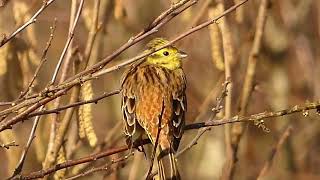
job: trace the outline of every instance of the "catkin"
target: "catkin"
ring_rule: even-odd
[[[93,127],[92,120],[93,120],[92,111],[92,105],[90,104],[85,104],[79,108],[79,135],[82,139],[85,135],[90,145],[90,146],[94,147],[97,143],[97,137]],[[82,87],[81,92],[81,99],[84,100],[89,100],[93,98],[93,91],[91,82],[85,82]]]
[[[66,155],[64,147],[62,146],[59,151],[57,158],[57,163],[59,163],[57,164],[62,163],[66,161]],[[66,169],[62,169],[57,171],[56,171],[54,175],[54,179],[57,180],[65,179],[64,178],[66,173]]]
[[[222,45],[221,32],[219,26],[215,23],[210,26],[209,27],[211,44],[211,48],[212,60],[217,69],[224,71],[224,65],[222,51]],[[211,19],[221,13],[220,12],[216,7],[210,7],[208,10],[208,18]]]
[[[81,106],[79,107],[78,116],[78,133],[80,138],[82,139],[86,137],[85,131],[84,129],[84,125],[83,110],[83,106]]]

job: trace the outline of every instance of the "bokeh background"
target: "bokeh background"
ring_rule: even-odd
[[[276,111],[319,100],[320,96],[320,53],[319,49],[320,35],[320,0],[271,0],[268,7],[267,18],[256,68],[255,85],[249,102],[247,115],[267,111]],[[268,159],[271,149],[277,142],[281,133],[288,125],[292,125],[293,131],[274,157],[273,164],[264,179],[320,179],[320,142],[320,116],[313,111],[306,117],[301,113],[263,121],[270,133],[251,123],[245,125],[245,131],[240,143],[234,179],[255,179]],[[57,18],[56,29],[52,43],[47,55],[47,59],[36,80],[33,92],[40,92],[49,82],[68,36],[71,1],[61,1],[57,0],[38,17],[36,22],[0,49],[0,102],[14,101],[26,87],[39,63],[40,58],[50,34],[50,27]],[[217,25],[212,25],[185,38],[174,44],[189,54],[184,66],[188,83],[187,90],[188,104],[187,123],[204,121],[208,119],[211,108],[215,106],[216,98],[221,91],[224,75],[220,60],[214,55],[214,47],[220,46],[220,53],[225,50],[221,47],[221,31],[218,32],[218,41],[213,29],[219,27],[219,21]],[[90,59],[92,64],[97,62],[126,42],[131,37],[142,30],[175,1],[167,0],[101,0],[98,32]],[[95,148],[90,146],[87,139],[79,139],[77,121],[79,114],[74,113],[64,145],[66,152],[66,159],[75,159],[95,152],[125,144],[121,123],[120,98],[116,95],[100,101],[92,106],[91,114],[94,132],[99,140]],[[234,62],[232,62],[232,115],[237,115],[239,110],[239,100],[245,76],[249,53],[252,47],[259,4],[261,0],[249,0],[241,9],[227,16],[233,47]],[[224,126],[218,126],[213,128],[202,137],[197,144],[178,158],[183,179],[220,179],[226,158]],[[192,27],[213,17],[218,2],[214,0],[199,0],[197,4],[179,15],[159,30],[155,36],[149,37],[125,51],[107,66],[114,65],[125,59],[135,56],[143,51],[146,43],[154,37],[164,37],[170,40]],[[0,179],[11,175],[20,156],[21,150],[26,142],[32,125],[32,121],[26,121],[15,126],[11,129],[0,133],[0,143],[7,143],[14,140],[19,146],[0,150]],[[42,1],[32,0],[9,0],[0,10],[0,34],[9,34],[25,22],[41,5]],[[48,145],[52,115],[47,115],[42,117],[33,143],[27,157],[23,172],[27,173],[41,169]],[[81,179],[142,179],[148,168],[148,162],[142,153],[136,153],[122,167],[112,173],[98,172]],[[85,1],[84,9],[75,31],[73,48],[78,48],[80,52],[85,49],[92,16],[94,1]],[[124,69],[117,71],[92,81],[92,90],[94,96],[117,89]],[[94,164],[79,165],[67,170],[65,178],[96,166],[106,164],[112,159],[122,157],[124,153],[97,160]],[[181,148],[188,144],[196,134],[197,130],[186,131],[181,144]],[[225,0],[225,8],[232,6],[237,0]],[[62,104],[68,104],[69,98],[67,94],[62,99]],[[223,111],[217,116],[223,118]],[[8,107],[0,106],[1,111]],[[72,76],[72,69],[67,75]],[[63,118],[63,111],[58,117]]]

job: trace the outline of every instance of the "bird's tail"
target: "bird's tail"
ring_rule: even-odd
[[[159,150],[158,157],[157,155],[158,169],[158,175],[160,179],[161,180],[181,180],[177,165],[177,161],[172,150],[168,150],[170,149],[166,150]]]

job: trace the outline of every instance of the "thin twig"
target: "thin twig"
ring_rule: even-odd
[[[16,144],[15,141],[12,141],[12,142],[5,144],[0,144],[0,147],[3,148],[10,149],[10,147],[13,147],[20,146]]]
[[[34,121],[33,124],[32,128],[30,132],[28,140],[24,148],[19,161],[11,177],[13,177],[21,173],[25,160],[26,157],[29,149],[35,136],[36,128],[37,128],[40,117],[41,116],[37,116]],[[42,54],[41,61],[34,74],[34,75],[27,88],[23,93],[21,93],[18,99],[19,99],[29,92],[30,88],[31,87],[39,72],[42,66],[46,60],[46,56],[49,49],[51,45],[56,27],[56,18],[52,27],[50,27],[50,31],[51,29],[49,40],[48,40],[45,48]],[[41,107],[39,111],[41,111],[42,110],[44,106]]]
[[[245,114],[247,110],[247,106],[250,98],[251,93],[253,89],[253,81],[255,73],[256,67],[257,62],[260,51],[261,43],[267,16],[268,0],[262,0],[260,3],[258,14],[256,21],[256,27],[254,39],[253,43],[252,48],[249,55],[246,73],[240,101],[240,112],[243,116]]]
[[[68,38],[62,53],[61,54],[58,63],[56,67],[53,75],[51,80],[51,84],[49,85],[53,84],[57,76],[59,71],[64,58],[72,40],[74,36],[74,31],[80,17],[82,10],[84,2],[84,0],[81,0],[79,5],[78,10],[76,14],[75,19],[71,28],[71,31],[69,33]]]
[[[190,26],[191,28],[197,25],[198,23],[207,11],[207,10],[209,6],[212,2],[212,0],[206,0],[201,7],[197,13],[197,14],[193,20],[191,21]]]
[[[262,120],[289,115],[295,113],[304,112],[306,111],[320,108],[320,102],[315,102],[311,103],[308,103],[304,106],[299,106],[297,105],[289,109],[282,110],[273,112],[264,112],[247,116],[242,116],[238,115],[233,117],[229,119],[225,119],[208,121],[200,123],[196,123],[188,125],[185,128],[186,130],[191,129],[196,129],[204,127],[213,126],[217,126],[230,123],[243,122],[252,122]]]
[[[129,147],[127,145],[116,148],[93,154],[89,156],[74,160],[69,160],[63,163],[57,164],[47,169],[34,172],[30,174],[21,176],[20,178],[23,179],[32,179],[41,178],[45,176],[55,172],[59,170],[74,166],[80,164],[95,161],[104,157],[105,157],[121,152],[128,150]],[[136,148],[143,145],[150,143],[150,139],[146,139],[135,143],[134,143],[133,147]]]
[[[239,109],[240,115],[245,115],[247,111],[247,107],[254,87],[253,86],[257,62],[260,51],[261,43],[267,16],[267,11],[269,0],[261,0],[256,21],[256,26],[254,39],[253,43],[252,48],[249,55],[248,61],[245,78],[244,80],[242,92],[240,98],[240,111]],[[232,179],[235,171],[235,164],[237,160],[237,155],[239,143],[241,138],[243,134],[244,128],[242,124],[237,124],[232,127],[231,139],[231,143],[233,154],[233,161],[231,165],[231,177]]]
[[[15,102],[0,102],[0,106],[8,106],[13,104]]]
[[[64,106],[59,107],[54,109],[44,110],[32,113],[31,113],[27,116],[28,118],[36,116],[50,114],[55,113],[59,113],[64,110],[75,107],[80,106],[86,104],[93,103],[97,104],[98,102],[99,101],[103,99],[120,93],[120,90],[116,90],[109,93],[104,93],[101,95],[97,97],[90,100],[86,100],[69,104]]]
[[[51,29],[49,40],[48,40],[45,48],[42,54],[41,58],[40,63],[37,68],[33,76],[26,89],[19,95],[18,99],[19,99],[26,95],[30,90],[30,88],[32,88],[34,82],[38,75],[40,70],[43,65],[47,60],[46,56],[48,51],[50,47],[54,36],[54,31],[55,33],[57,19],[55,17],[53,26],[50,27],[50,31]]]
[[[58,84],[59,83],[63,82],[66,78],[67,77],[67,73],[71,66],[71,60],[74,53],[73,49],[73,38],[69,38],[70,34],[73,34],[73,27],[75,27],[76,19],[77,14],[79,19],[81,11],[77,11],[77,6],[78,4],[77,0],[72,0],[71,2],[69,24],[68,35],[67,40],[65,44],[65,47],[60,55],[60,60],[58,61],[59,67],[59,69],[62,65],[61,74]],[[48,143],[45,158],[43,163],[43,167],[45,167],[50,166],[50,162],[55,160],[50,159],[50,157],[55,156],[55,151],[53,150],[55,141],[57,134],[56,134],[58,127],[57,129],[58,121],[58,114],[54,114],[51,119],[50,131]],[[62,97],[57,97],[59,98],[56,98],[53,104],[55,108],[59,106],[61,98]],[[76,99],[74,98],[79,96],[75,95],[71,94],[72,99]],[[70,112],[68,110],[66,114],[66,115],[70,116]],[[52,82],[48,85],[54,84]],[[74,92],[78,92],[76,91],[71,91]],[[59,152],[59,148],[57,151]],[[59,61],[62,60],[63,62]],[[79,7],[81,7],[80,4]]]
[[[0,42],[0,47],[1,47],[12,39],[19,33],[25,29],[27,27],[32,24],[36,22],[36,18],[50,5],[56,0],[44,0],[42,5],[40,9],[24,24],[11,34],[7,37],[4,37]]]
[[[227,88],[228,96],[226,96],[225,103],[225,119],[228,119],[232,117],[232,96],[233,84],[231,67],[234,62],[235,62],[234,55],[234,49],[233,42],[228,21],[226,17],[221,17],[221,22],[217,25],[219,26],[221,30],[222,40],[223,49],[223,53],[225,68],[225,79],[230,82],[229,86],[225,88]],[[231,165],[233,161],[234,157],[233,156],[233,151],[231,145],[231,136],[230,132],[231,128],[229,124],[224,125],[224,138],[226,155],[226,159],[221,177],[222,180],[230,180],[231,174]],[[225,11],[225,7],[224,2],[223,0],[220,0],[217,6],[217,8],[221,11]]]
[[[212,112],[210,116],[209,120],[213,120],[216,116],[217,112],[218,114],[222,108],[222,105],[223,101],[228,94],[227,87],[230,82],[228,81],[227,81],[223,83],[223,89],[220,95],[217,99],[217,101],[216,105],[212,110]],[[176,157],[180,156],[182,154],[193,147],[195,145],[199,142],[198,141],[204,133],[211,130],[211,127],[207,127],[199,129],[197,134],[187,146],[178,152],[176,153]]]
[[[257,178],[257,180],[259,180],[263,179],[263,178],[269,170],[271,166],[275,156],[291,133],[293,128],[292,127],[290,124],[281,135],[278,141],[271,150],[271,151],[266,162],[265,161],[264,165]]]
[[[87,176],[96,172],[101,171],[107,171],[109,175],[111,173],[113,169],[111,169],[111,165],[118,163],[121,163],[119,167],[118,165],[115,169],[115,170],[119,168],[120,167],[124,167],[125,163],[130,157],[134,155],[134,154],[132,151],[131,153],[125,156],[114,160],[112,158],[111,162],[105,165],[99,167],[95,167],[89,170],[84,172],[68,178],[65,179],[68,180],[73,180],[82,177]]]
[[[93,153],[97,153],[102,151],[103,149],[107,147],[110,148],[114,146],[121,138],[122,140],[122,135],[123,134],[119,133],[119,129],[122,127],[122,123],[120,120],[109,132],[102,143],[94,149]],[[81,170],[86,168],[87,167],[91,165],[91,163],[87,163],[89,164],[84,165],[79,168],[77,168],[77,172],[81,171]]]

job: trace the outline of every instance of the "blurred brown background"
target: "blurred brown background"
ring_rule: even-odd
[[[320,53],[319,49],[320,35],[320,0],[272,0],[268,8],[267,19],[260,52],[256,66],[255,87],[248,105],[248,114],[285,109],[297,105],[319,100],[320,96]],[[293,132],[276,155],[272,166],[265,179],[320,179],[320,128],[319,115],[310,110],[308,117],[304,117],[301,113],[263,121],[270,132],[266,132],[251,123],[247,126],[240,144],[234,179],[255,179],[261,170],[280,134],[290,123],[293,127]],[[52,44],[48,52],[47,61],[41,70],[33,91],[39,93],[48,83],[67,39],[71,1],[56,1],[39,16],[36,22],[0,49],[0,101],[13,101],[28,84],[38,64],[42,53],[50,34],[50,28],[57,17],[56,30]],[[224,74],[217,66],[212,51],[213,44],[211,30],[206,28],[179,41],[176,45],[188,53],[188,60],[183,63],[188,82],[187,90],[188,104],[187,124],[196,121],[205,121],[208,117],[210,110],[215,104],[217,95],[221,90]],[[163,11],[171,6],[172,0],[101,0],[99,21],[101,26],[96,39],[90,61],[96,62],[112,52],[145,27]],[[227,18],[234,47],[234,61],[232,67],[233,92],[232,97],[232,115],[238,115],[239,100],[246,70],[247,62],[255,31],[256,19],[260,0],[249,0],[242,8],[243,14],[231,13]],[[197,145],[178,158],[183,179],[220,179],[225,159],[224,135],[223,126],[217,126],[203,136]],[[13,130],[0,132],[0,143],[6,143],[15,140],[19,146],[0,150],[0,179],[10,176],[20,156],[21,150],[27,140],[33,121],[26,121],[15,126]],[[156,36],[172,39],[189,28],[208,19],[211,11],[216,5],[216,1],[199,0],[197,4],[185,11],[159,30]],[[93,128],[100,144],[121,120],[120,109],[120,99],[117,95],[102,100],[92,106]],[[0,8],[0,34],[9,34],[26,21],[41,5],[42,1],[30,0],[9,0],[5,6]],[[28,154],[23,173],[40,170],[45,156],[50,130],[50,115],[42,117],[35,139]],[[147,170],[148,164],[142,153],[136,153],[124,167],[105,177],[103,172],[84,177],[83,179],[141,179]],[[88,25],[94,1],[85,1],[81,18],[76,28],[73,45],[83,52],[88,36]],[[122,70],[104,76],[92,82],[94,96],[118,89]],[[68,139],[65,144],[68,156],[73,159],[89,155],[95,148],[90,147],[85,138],[71,154]],[[124,59],[135,56],[143,51],[145,44],[155,36],[146,39],[125,51],[108,66],[112,66]],[[115,138],[111,138],[113,143],[105,148],[121,146],[125,143],[122,127],[117,127],[114,134]],[[198,130],[186,131],[180,147],[184,147],[196,134]],[[68,129],[74,133],[77,129],[76,112]],[[101,165],[122,155],[118,155],[96,161]],[[226,0],[225,7],[229,7],[238,1]],[[77,171],[69,167],[66,177]],[[68,97],[63,97],[62,104],[68,103]],[[218,117],[223,117],[223,111]],[[92,165],[84,168],[90,169]],[[6,107],[0,107],[2,111]]]

